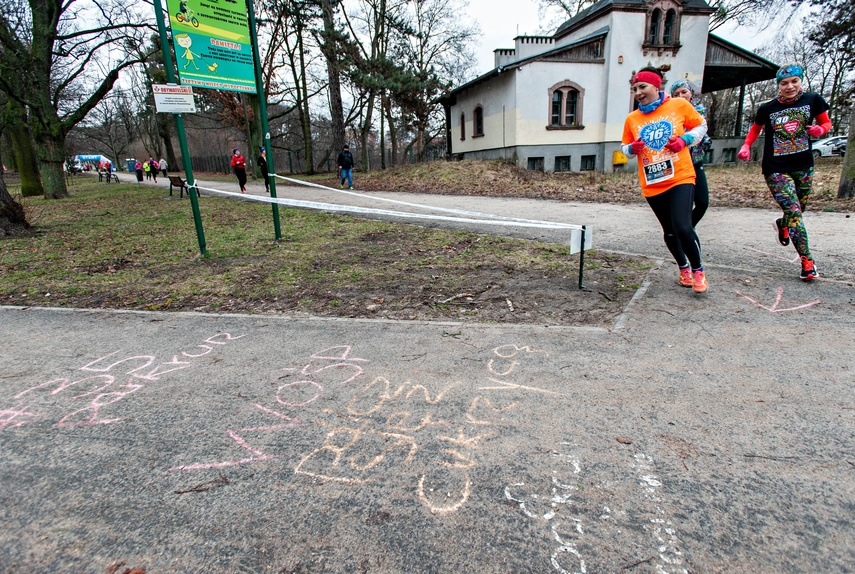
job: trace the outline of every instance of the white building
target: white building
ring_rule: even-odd
[[[702,0],[602,0],[561,25],[552,36],[522,36],[515,38],[515,49],[495,49],[495,69],[451,91],[442,101],[445,107],[449,156],[455,158],[512,160],[522,167],[544,171],[611,171],[620,168],[618,152],[625,118],[635,105],[629,89],[629,78],[644,66],[655,66],[665,73],[664,90],[678,79],[687,79],[706,92],[744,85],[774,77],[777,65],[708,33],[709,19],[714,10]]]

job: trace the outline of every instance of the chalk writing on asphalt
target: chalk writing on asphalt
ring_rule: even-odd
[[[612,491],[608,493],[591,481],[590,469],[586,469],[575,454],[550,450],[554,466],[548,486],[536,478],[530,482],[516,481],[504,486],[505,500],[515,503],[519,511],[535,524],[548,531],[551,563],[557,574],[580,574],[605,571],[598,559],[607,554],[611,542],[601,529],[624,530],[623,523],[631,516],[642,520],[642,528],[636,529],[639,536],[635,543],[626,538],[627,547],[649,548],[649,557],[626,565],[620,570],[627,570],[643,562],[650,564],[654,571],[660,574],[687,574],[686,562],[675,523],[668,514],[667,506],[660,494],[663,485],[660,477],[656,474],[654,461],[644,453],[635,453],[629,465],[635,479],[631,497],[635,499],[635,493],[640,492],[645,504],[635,505],[630,513],[614,505],[619,499]],[[574,450],[572,443],[562,442],[560,448]],[[606,484],[619,479],[610,474]],[[625,531],[633,531],[632,526],[626,526]]]
[[[466,502],[474,489],[472,471],[479,463],[479,455],[485,443],[500,437],[503,418],[514,411],[523,396],[558,393],[532,384],[521,384],[520,380],[531,381],[531,376],[525,372],[525,358],[535,354],[548,357],[547,352],[526,346],[502,345],[491,350],[485,365],[484,386],[476,387],[453,381],[426,384],[392,380],[388,377],[365,373],[371,361],[355,355],[352,345],[338,345],[313,353],[297,367],[286,367],[283,372],[300,379],[279,385],[267,399],[253,403],[255,415],[273,416],[269,425],[254,425],[224,430],[240,456],[172,466],[171,471],[202,470],[257,463],[285,457],[283,453],[270,451],[268,445],[276,442],[269,434],[259,435],[258,431],[302,432],[321,430],[319,443],[292,459],[294,473],[311,479],[352,485],[388,481],[388,473],[396,472],[403,477],[412,477],[416,498],[434,514],[457,512]]]
[[[65,377],[48,380],[23,390],[13,397],[16,403],[0,410],[0,431],[57,418],[57,427],[69,427],[103,425],[119,422],[121,418],[105,414],[109,406],[144,388],[147,383],[159,381],[166,374],[192,367],[197,359],[213,352],[219,348],[246,335],[233,336],[229,333],[219,333],[205,339],[202,343],[165,361],[159,359],[153,355],[123,355],[121,351],[115,351],[92,361],[76,370],[86,373],[100,373],[79,378]]]

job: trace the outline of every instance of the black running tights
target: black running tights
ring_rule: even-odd
[[[678,265],[683,266],[688,262],[694,270],[702,267],[700,243],[692,225],[692,210],[694,199],[694,184],[680,184],[660,194],[646,198],[663,230],[665,243]]]

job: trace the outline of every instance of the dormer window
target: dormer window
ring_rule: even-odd
[[[648,34],[647,43],[653,45],[658,44],[659,36],[659,27],[662,12],[658,9],[654,9],[650,17],[650,20]]]
[[[679,39],[681,10],[681,5],[675,0],[654,0],[648,4],[648,8],[646,32],[643,48],[645,55],[652,52],[656,52],[660,55],[664,52],[676,54],[680,46]]]
[[[663,31],[663,44],[669,45],[673,44],[676,18],[676,11],[672,9],[666,12]]]

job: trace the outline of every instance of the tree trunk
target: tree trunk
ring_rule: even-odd
[[[158,114],[158,127],[159,135],[161,139],[166,160],[169,167],[167,168],[176,171],[182,171],[183,167],[178,164],[173,145],[171,135],[170,125],[174,120],[171,114]],[[118,162],[123,158],[116,158]]]
[[[297,45],[299,53],[300,66],[297,85],[297,91],[299,94],[299,102],[300,118],[304,142],[304,147],[306,155],[306,167],[308,176],[315,173],[314,166],[313,147],[310,110],[305,60],[305,54],[302,25],[298,23],[297,32]]]
[[[36,143],[41,176],[45,191],[44,199],[58,199],[70,197],[66,186],[65,173],[63,167],[65,160],[65,150],[64,141],[65,135],[57,125],[56,130],[60,135],[55,135],[42,128],[39,122],[34,122],[35,127],[33,135]]]
[[[340,73],[337,55],[337,48],[335,39],[334,8],[332,0],[322,0],[321,4],[323,17],[324,29],[321,49],[326,59],[329,83],[328,90],[330,106],[332,138],[332,150],[341,150],[345,143],[344,115],[340,81]]]
[[[21,178],[21,196],[39,196],[44,194],[44,189],[39,172],[36,151],[33,146],[31,134],[27,128],[27,119],[25,109],[15,102],[10,101],[7,105],[6,122],[6,131],[10,138],[18,170]]]
[[[23,206],[17,203],[8,192],[5,182],[2,177],[2,173],[0,173],[0,237],[5,235],[12,236],[19,235],[29,228],[30,226],[26,219]]]
[[[388,126],[389,140],[389,146],[391,149],[391,153],[390,166],[394,167],[399,164],[398,157],[398,148],[397,135],[394,117],[393,118],[392,109],[391,98],[386,97],[385,102],[385,111]]]
[[[414,163],[421,163],[424,159],[424,148],[425,144],[424,141],[426,128],[424,120],[418,119],[416,126],[416,138],[415,143],[416,159]]]
[[[362,167],[365,171],[369,171],[368,152],[368,140],[373,120],[373,113],[376,95],[376,91],[372,87],[369,92],[365,109],[365,120],[360,130],[361,163]]]
[[[386,163],[386,156],[385,151],[386,147],[385,128],[384,122],[385,118],[385,108],[386,94],[385,90],[382,90],[380,96],[380,114],[379,112],[380,126],[379,134],[380,140],[380,166],[381,170],[385,170],[387,168]]]
[[[838,198],[850,198],[855,197],[855,146],[855,114],[855,105],[852,105],[850,113],[849,134],[847,144],[847,152],[843,161],[841,177],[838,190]]]

